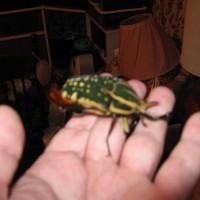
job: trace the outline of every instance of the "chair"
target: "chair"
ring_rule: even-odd
[[[0,104],[7,104],[11,106],[18,112],[22,119],[26,132],[27,137],[31,137],[35,135],[42,136],[42,130],[48,126],[48,107],[49,105],[43,88],[37,79],[36,74],[36,67],[37,61],[31,53],[30,55],[0,55]]]

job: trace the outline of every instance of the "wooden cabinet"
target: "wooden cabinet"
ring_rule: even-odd
[[[114,50],[117,48],[119,48],[119,28],[108,28],[104,27],[98,19],[89,12],[86,13],[87,21],[87,33],[92,39],[101,57],[105,62],[108,65],[113,60],[114,56]]]
[[[45,59],[52,65],[52,60],[55,60],[54,56],[49,44],[49,39],[54,39],[52,35],[51,27],[48,23],[48,18],[47,14],[48,12],[52,14],[54,12],[69,13],[68,19],[61,19],[64,20],[69,20],[72,24],[72,20],[69,16],[75,15],[75,20],[78,20],[75,24],[73,21],[73,28],[79,25],[81,21],[85,23],[82,23],[81,31],[78,31],[79,34],[85,34],[90,36],[100,56],[106,64],[110,63],[114,56],[114,50],[118,48],[119,32],[119,28],[106,28],[96,19],[91,15],[87,13],[84,9],[76,9],[64,7],[44,6],[39,6],[37,7],[27,8],[0,12],[0,54],[15,54],[17,55],[30,53],[36,49],[37,49],[37,53],[40,58]],[[65,37],[65,27],[60,27],[64,29],[62,33]],[[80,16],[75,14],[80,12]],[[57,33],[57,29],[53,32]],[[60,50],[55,50],[58,52]],[[79,20],[80,18],[83,20]]]
[[[15,54],[15,55],[32,53],[30,52],[35,51],[40,58],[48,60],[51,66],[51,58],[49,48],[48,38],[47,34],[45,18],[44,13],[44,9],[43,5],[38,7],[28,8],[0,12],[0,54]]]
[[[70,66],[71,51],[73,44],[74,39],[79,36],[83,36],[87,35],[86,28],[85,10],[83,9],[64,7],[44,6],[45,12],[46,24],[48,36],[51,55],[52,62],[53,66],[60,68],[69,68]]]

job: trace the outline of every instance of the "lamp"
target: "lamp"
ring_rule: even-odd
[[[164,74],[170,71],[179,65],[179,52],[175,45],[169,36],[165,32],[155,21],[153,17],[149,12],[144,14],[136,15],[121,22],[120,27],[119,55],[119,75],[132,79],[145,80],[155,78]]]
[[[189,95],[186,99],[184,103],[184,108],[187,114],[189,115],[196,111],[200,110],[200,78],[199,80],[200,74],[200,1],[198,0],[187,0],[186,5],[185,21],[184,26],[183,41],[180,62],[183,68],[188,72],[193,75],[194,85],[193,91],[191,95]]]
[[[186,3],[186,9],[185,18],[184,29],[183,38],[182,49],[181,53],[180,62],[184,69],[192,74],[197,76],[200,77],[200,1],[198,0],[188,0]]]

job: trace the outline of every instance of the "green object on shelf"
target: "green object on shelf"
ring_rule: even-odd
[[[74,49],[81,51],[87,51],[91,50],[93,45],[90,39],[88,38],[78,38],[80,39],[76,39],[74,42]]]

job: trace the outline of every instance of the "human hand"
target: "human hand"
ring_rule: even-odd
[[[167,122],[163,120],[155,121],[150,121],[145,118],[145,123],[139,122],[133,134],[126,140],[121,124],[118,120],[109,138],[109,146],[112,154],[108,156],[108,151],[106,140],[112,119],[88,115],[81,117],[73,117],[56,135],[40,157],[27,171],[12,188],[9,194],[8,188],[22,152],[24,139],[24,133],[22,125],[17,115],[8,107],[0,106],[0,124],[1,128],[0,133],[1,140],[0,141],[0,199],[7,199],[10,195],[10,199],[49,199],[66,200],[93,199],[98,200],[109,199],[107,200],[136,199],[160,200],[169,199],[187,199],[191,193],[199,177],[200,171],[200,150],[199,123],[200,113],[193,115],[188,121],[183,131],[180,141],[166,161],[159,166],[162,155],[167,126]],[[163,87],[158,87],[149,95],[149,101],[158,101],[159,105],[148,109],[148,113],[156,116],[171,112],[174,102],[174,97],[169,90]],[[142,98],[145,94],[145,90],[144,85],[137,81],[131,81],[130,83]]]

